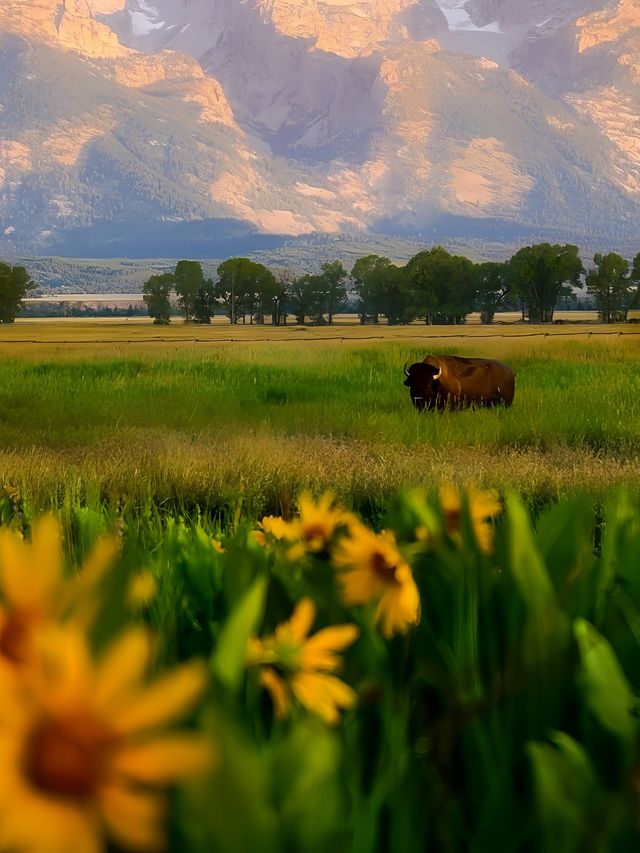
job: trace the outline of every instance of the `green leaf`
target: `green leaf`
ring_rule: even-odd
[[[521,501],[514,493],[507,498],[507,512],[510,528],[510,545],[511,571],[521,596],[529,611],[534,614],[557,609],[554,590],[536,543],[530,524],[528,515]]]
[[[170,845],[170,849],[188,851],[192,853],[227,853],[247,851],[254,853],[278,853],[284,849],[279,819],[272,801],[269,764],[264,753],[260,752],[235,723],[221,713],[215,712],[206,721],[206,727],[216,750],[215,765],[210,775],[182,787],[178,794],[178,810],[182,837]]]
[[[595,558],[593,551],[593,528],[594,520],[593,509],[589,500],[584,495],[552,505],[542,514],[537,523],[536,538],[540,553],[543,558],[559,599],[575,612],[575,616],[589,616],[584,612],[578,612],[581,606],[588,608],[591,598],[591,588]]]
[[[223,684],[233,690],[238,688],[244,671],[247,642],[256,629],[263,613],[267,587],[267,577],[260,577],[254,583],[231,614],[221,631],[217,646],[213,654],[211,663],[214,673]]]
[[[603,727],[626,742],[631,746],[634,739],[636,724],[630,712],[635,700],[634,695],[612,648],[605,638],[586,620],[580,619],[574,624],[574,632],[582,660],[582,668],[579,678],[589,709]]]
[[[547,842],[544,849],[558,849],[566,852],[582,850],[587,835],[588,819],[601,792],[592,763],[582,746],[565,733],[555,732],[550,737],[551,743],[540,743],[532,742],[527,745],[527,751],[531,760],[538,812],[538,819]]]
[[[312,721],[306,721],[297,725],[280,745],[271,767],[271,776],[278,800],[281,825],[290,843],[290,849],[323,852],[330,848],[335,852],[345,847],[345,833],[348,798],[342,775],[345,769],[341,767],[341,743],[337,733]]]
[[[526,652],[530,660],[540,660],[546,657],[552,650],[557,653],[559,646],[568,635],[568,621],[559,607],[555,591],[541,554],[525,508],[516,493],[507,497],[507,514],[509,525],[509,566],[513,579],[527,612],[527,620],[524,630]]]

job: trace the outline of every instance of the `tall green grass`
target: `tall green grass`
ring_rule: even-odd
[[[215,745],[217,760],[211,774],[182,790],[172,801],[170,849],[206,853],[213,850],[264,853],[294,850],[376,853],[383,850],[492,851],[627,851],[638,846],[640,588],[637,569],[640,534],[639,501],[620,491],[611,495],[600,517],[584,497],[561,501],[532,519],[516,495],[507,495],[503,512],[493,522],[493,549],[480,548],[464,502],[455,530],[435,495],[401,494],[388,506],[384,521],[411,566],[421,599],[420,622],[387,639],[374,624],[375,603],[345,607],[331,556],[334,543],[293,563],[280,543],[261,548],[238,518],[222,538],[224,551],[212,548],[211,535],[220,536],[219,526],[204,517],[164,516],[157,507],[125,508],[121,517],[122,556],[104,582],[102,605],[92,636],[98,648],[133,619],[143,619],[157,630],[159,668],[196,656],[209,662],[212,684],[200,722]],[[318,608],[312,632],[335,624],[356,623],[361,635],[346,652],[339,676],[355,690],[357,701],[335,728],[329,729],[298,703],[279,721],[254,669],[245,670],[245,646],[250,635],[270,636],[303,597],[312,597]],[[77,567],[96,536],[111,526],[93,509],[66,504],[62,516],[68,563]],[[157,595],[142,612],[127,613],[124,592],[133,573],[151,571],[158,584]],[[416,539],[417,530],[427,528],[429,536]],[[7,523],[21,523],[9,513]]]
[[[256,510],[275,509],[303,488],[333,488],[345,500],[380,496],[382,503],[392,490],[443,477],[474,480],[503,489],[514,483],[524,494],[558,494],[591,486],[594,492],[622,482],[633,485],[640,441],[640,372],[637,344],[613,340],[604,343],[545,340],[534,345],[500,343],[500,355],[512,364],[517,374],[515,402],[510,410],[419,413],[413,410],[403,381],[402,364],[423,358],[425,349],[393,342],[348,347],[336,342],[324,347],[299,344],[238,346],[206,351],[161,351],[150,355],[112,358],[83,356],[47,361],[12,359],[0,363],[0,477],[20,484],[26,494],[43,495],[55,479],[58,491],[95,493],[109,500],[138,496],[144,499],[175,500],[186,505],[227,505],[234,494]],[[486,341],[481,353],[493,355]]]

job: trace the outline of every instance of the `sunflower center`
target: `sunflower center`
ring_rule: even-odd
[[[276,654],[277,660],[272,664],[275,670],[284,677],[296,672],[300,669],[300,659],[302,648],[301,643],[282,641],[277,644]]]
[[[329,538],[328,533],[327,526],[319,523],[307,523],[302,526],[301,533],[303,540],[313,543],[318,542],[323,542]]]
[[[380,551],[376,551],[371,556],[371,568],[374,574],[382,581],[386,584],[397,584],[396,571],[397,565],[389,562],[385,556]]]
[[[461,524],[461,513],[459,509],[453,509],[445,512],[445,521],[448,533],[454,533],[460,530]]]
[[[29,645],[30,625],[31,620],[27,614],[13,611],[6,618],[0,629],[0,655],[14,663],[23,662],[27,657]]]
[[[25,768],[27,776],[34,786],[47,793],[65,797],[86,798],[94,793],[103,773],[104,764],[114,740],[106,728],[91,718],[83,717],[60,719],[45,718],[35,728],[27,741],[25,757]]]

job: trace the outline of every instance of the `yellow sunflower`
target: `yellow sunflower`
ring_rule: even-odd
[[[150,636],[141,628],[130,629],[109,648],[97,666],[92,662],[83,633],[72,626],[46,628],[35,636],[32,660],[26,668],[0,669],[0,688],[3,698],[0,708],[0,849],[34,853],[99,853],[106,849],[108,837],[126,849],[148,851],[164,848],[165,786],[207,768],[212,760],[211,746],[199,735],[158,731],[190,710],[207,684],[205,663],[186,664],[145,687],[140,683],[150,657]]]
[[[126,602],[129,608],[134,611],[142,610],[150,605],[156,597],[157,589],[157,584],[155,578],[151,572],[147,571],[138,572],[132,576],[128,584],[126,594]]]
[[[350,535],[340,540],[332,552],[333,565],[339,570],[338,579],[342,589],[343,599],[346,605],[364,604],[371,601],[378,601],[375,617],[376,622],[380,622],[383,634],[387,637],[407,631],[409,626],[419,621],[420,607],[419,593],[410,567],[400,554],[393,531],[383,531],[377,535],[361,523],[350,527]]]
[[[299,515],[296,534],[300,541],[289,553],[290,558],[295,558],[309,552],[314,553],[321,552],[327,548],[338,527],[345,524],[351,520],[351,515],[340,508],[333,506],[333,495],[327,491],[316,503],[308,493],[301,494],[298,502],[299,508]]]
[[[488,554],[493,550],[493,527],[490,520],[501,513],[502,507],[497,494],[494,490],[484,491],[479,490],[470,485],[466,490],[471,523],[476,540],[481,550]],[[463,503],[461,491],[451,483],[443,483],[440,488],[440,500],[444,516],[447,533],[454,538],[459,534],[461,523],[461,515]]]
[[[287,557],[292,561],[300,559],[308,553],[319,553],[327,549],[338,527],[352,522],[353,516],[342,509],[334,506],[334,499],[331,493],[327,492],[317,502],[307,493],[301,494],[298,500],[298,516],[289,522],[279,517],[269,516],[262,519],[259,530],[253,535],[264,546],[270,539],[283,540],[292,543],[287,552]]]
[[[290,619],[276,627],[274,635],[263,639],[254,638],[249,642],[247,654],[247,666],[261,666],[260,681],[271,695],[277,717],[282,718],[288,715],[294,697],[308,710],[318,716],[329,726],[339,723],[341,709],[351,708],[355,704],[356,695],[352,688],[336,677],[330,674],[338,668],[342,661],[338,653],[342,651],[357,639],[359,632],[357,626],[348,624],[333,626],[322,629],[309,638],[309,633],[316,615],[315,605],[311,599],[305,598],[298,603]]]
[[[261,546],[266,547],[271,541],[289,538],[289,532],[291,527],[291,523],[280,517],[274,516],[265,516],[258,525],[259,529],[251,532],[253,537]]]
[[[84,618],[90,618],[90,603],[88,594],[96,585],[121,548],[117,537],[99,538],[78,573],[66,580],[63,573],[61,534],[58,522],[49,514],[34,522],[31,542],[25,542],[17,531],[0,528],[0,589],[2,600],[0,607],[0,658],[17,663],[22,662],[29,654],[32,630],[52,619],[60,618],[82,604]]]

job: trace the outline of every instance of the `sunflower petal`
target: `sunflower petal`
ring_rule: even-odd
[[[34,524],[32,544],[24,543],[14,531],[0,531],[0,579],[7,600],[13,607],[36,608],[48,612],[54,609],[56,603],[53,599],[54,593],[62,578],[62,569],[59,527],[53,516],[48,515],[41,518]]]
[[[32,686],[42,704],[47,707],[60,709],[73,707],[80,697],[90,696],[92,684],[92,663],[86,637],[76,626],[68,625],[64,627],[51,624],[37,631],[34,637],[35,655],[32,672]]]
[[[121,543],[117,537],[113,536],[104,536],[97,539],[92,549],[83,563],[81,570],[77,577],[79,583],[84,589],[95,587],[111,564],[112,564],[120,551]]]
[[[95,707],[105,707],[127,694],[142,677],[149,663],[151,647],[150,637],[147,631],[141,627],[133,627],[125,632],[111,645],[102,659],[96,677],[96,682],[93,696]]]
[[[164,736],[142,744],[125,745],[112,757],[111,766],[114,771],[144,784],[165,784],[200,773],[211,767],[214,755],[212,744],[201,736],[180,734]]]
[[[260,682],[268,691],[272,699],[276,717],[279,719],[286,717],[291,706],[291,699],[285,683],[270,666],[262,669],[260,676]]]
[[[290,636],[292,642],[304,642],[312,626],[316,613],[316,609],[315,604],[312,599],[307,597],[298,602],[288,623],[288,627]]]
[[[181,667],[161,678],[128,701],[113,721],[114,729],[119,733],[124,734],[156,727],[172,721],[182,716],[190,710],[204,691],[208,680],[208,672],[205,664],[198,660]]]
[[[400,586],[390,587],[380,600],[376,609],[375,620],[380,622],[383,635],[388,638],[397,633],[405,633],[410,626],[419,622],[420,614],[420,599],[417,587],[409,570],[409,576],[405,578]]]
[[[340,661],[336,657],[336,653],[341,651],[353,643],[359,635],[359,629],[354,625],[345,624],[328,627],[319,631],[307,640],[302,650],[300,658],[302,667],[306,669],[323,670],[333,670]]]
[[[0,829],[0,846],[1,850],[42,851],[49,853],[67,853],[72,850],[76,853],[103,853],[105,847],[100,826],[93,811],[52,798],[38,795],[22,786],[15,791],[15,800],[4,804],[3,819]]]
[[[356,703],[357,697],[355,692],[350,686],[333,676],[317,673],[303,673],[296,674],[291,681],[291,686],[295,696],[308,710],[320,716],[327,725],[335,725],[339,720],[339,708],[350,708]]]
[[[147,851],[158,850],[166,847],[163,827],[166,811],[166,803],[164,795],[147,791],[141,792],[114,785],[102,788],[98,793],[101,810],[107,826],[114,839],[128,850]]]
[[[347,606],[362,604],[367,602],[379,596],[383,589],[383,581],[377,577],[365,568],[358,567],[353,569],[340,572],[338,576],[338,581],[342,591],[342,599]]]

